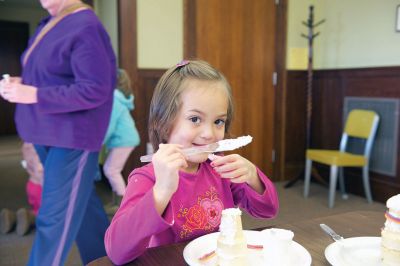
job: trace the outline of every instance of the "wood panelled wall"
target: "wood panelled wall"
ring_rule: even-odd
[[[400,98],[400,67],[384,67],[380,68],[327,70],[314,71],[311,144],[311,148],[338,149],[343,127],[342,122],[344,98],[348,96],[359,97],[377,97]],[[306,71],[287,71],[286,119],[285,142],[284,171],[285,177],[289,179],[296,177],[304,167],[305,159],[305,139],[306,81],[307,75]],[[396,177],[391,177],[372,172],[370,174],[371,187],[374,200],[385,202],[387,198],[400,192],[400,156],[397,150],[398,157]],[[364,196],[360,170],[356,168],[349,168],[345,171],[346,189],[350,192]],[[319,166],[318,170],[328,180],[328,168]]]

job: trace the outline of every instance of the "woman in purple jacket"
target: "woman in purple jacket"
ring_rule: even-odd
[[[110,116],[116,77],[115,58],[108,35],[93,11],[86,5],[77,0],[40,0],[42,7],[49,12],[50,16],[42,20],[21,59],[23,66],[22,77],[5,78],[1,82],[1,96],[10,102],[17,103],[15,119],[19,135],[23,140],[34,144],[44,167],[44,180],[42,202],[36,221],[36,234],[28,265],[63,265],[74,240],[77,243],[83,263],[86,264],[92,260],[105,255],[103,240],[104,234],[109,222],[102,205],[94,190],[94,179],[98,170],[98,154],[104,138]]]

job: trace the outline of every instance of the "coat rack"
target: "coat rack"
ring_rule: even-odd
[[[309,16],[307,22],[303,21],[302,24],[308,28],[308,35],[302,34],[300,35],[308,40],[308,56],[307,79],[306,104],[306,149],[309,149],[311,144],[311,129],[312,107],[312,96],[313,74],[313,41],[319,34],[319,32],[315,33],[313,29],[325,22],[325,19],[322,20],[314,24],[314,16],[313,12],[315,7],[311,5],[309,8]],[[285,186],[285,188],[288,188],[295,184],[298,180],[303,179],[304,173],[304,169],[303,172],[295,178],[288,182]],[[319,175],[314,167],[312,170],[312,176],[322,183],[326,184],[325,180]]]

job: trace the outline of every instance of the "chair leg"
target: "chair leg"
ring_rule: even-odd
[[[368,165],[367,165],[363,167],[363,183],[366,197],[368,202],[371,203],[372,203],[372,197],[370,189],[369,176],[369,169]]]
[[[343,167],[339,167],[339,184],[343,200],[344,199],[348,199],[348,196],[345,190],[344,175],[344,169]]]
[[[304,197],[308,197],[309,193],[309,188],[310,184],[311,174],[312,160],[308,159],[306,159],[305,175],[304,178]]]
[[[328,204],[330,209],[331,208],[334,206],[334,202],[336,189],[337,180],[338,168],[337,166],[332,165],[330,171],[330,180],[329,195],[329,199]]]

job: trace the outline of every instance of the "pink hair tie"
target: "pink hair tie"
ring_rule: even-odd
[[[189,64],[191,62],[188,60],[183,60],[177,64],[176,63],[176,67],[182,67]]]

